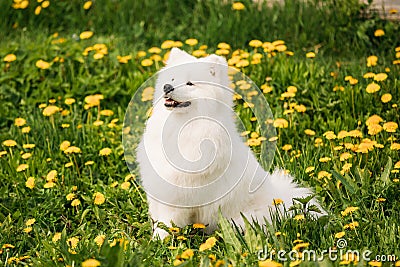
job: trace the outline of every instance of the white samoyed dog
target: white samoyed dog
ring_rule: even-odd
[[[275,199],[283,200],[286,210],[293,204],[293,198],[303,198],[312,194],[311,189],[299,187],[294,181],[292,177],[279,170],[269,173],[262,168],[249,148],[239,135],[234,117],[233,104],[233,91],[229,86],[228,66],[225,58],[213,55],[198,59],[175,47],[171,51],[165,68],[158,73],[154,97],[152,114],[147,122],[144,134],[137,150],[137,156],[143,187],[146,191],[150,215],[155,224],[154,237],[164,238],[169,233],[156,226],[159,221],[170,227],[173,223],[180,227],[195,223],[207,225],[206,231],[210,232],[216,229],[219,211],[224,217],[243,227],[242,214],[250,220],[256,220],[263,223],[265,218],[270,221],[270,212],[282,209],[282,205],[273,206]],[[319,207],[316,201],[312,199],[311,203]]]

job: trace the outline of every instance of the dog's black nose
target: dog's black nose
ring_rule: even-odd
[[[174,89],[174,87],[170,84],[165,84],[163,89],[165,94],[167,94],[173,91]]]

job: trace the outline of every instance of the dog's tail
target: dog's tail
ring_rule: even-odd
[[[294,198],[303,199],[314,194],[311,189],[299,186],[289,174],[285,174],[283,170],[276,170],[271,174],[266,174],[264,180],[260,186],[252,193],[252,207],[244,214],[247,218],[246,214],[254,216],[259,220],[264,217],[270,220],[271,216],[270,212],[278,212],[284,216],[291,216],[297,213],[303,212],[307,212],[313,217],[319,217],[327,214],[325,211],[314,197],[306,204],[303,204],[295,200]],[[290,209],[296,203],[300,203],[298,211]],[[269,213],[269,216],[264,216]]]

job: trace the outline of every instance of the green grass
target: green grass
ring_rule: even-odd
[[[166,266],[182,261],[182,266],[229,266],[258,266],[257,251],[262,248],[290,251],[298,243],[310,243],[308,248],[320,252],[336,245],[335,234],[344,231],[348,249],[362,251],[370,249],[374,255],[395,254],[399,260],[400,216],[399,151],[393,147],[400,137],[398,128],[393,133],[383,130],[375,135],[368,134],[367,119],[375,114],[383,118],[381,126],[390,121],[399,124],[400,74],[395,48],[400,46],[399,22],[389,22],[374,16],[366,20],[358,1],[324,1],[322,5],[317,1],[285,1],[284,6],[254,6],[251,1],[244,1],[246,10],[233,11],[231,5],[213,1],[96,1],[89,10],[83,10],[81,1],[54,1],[38,15],[33,15],[37,3],[33,0],[25,10],[14,10],[10,1],[0,1],[0,15],[7,20],[1,24],[0,55],[0,152],[0,187],[0,265],[65,266],[80,266],[83,261],[92,258],[99,260],[102,266]],[[151,222],[148,218],[145,194],[140,187],[139,176],[131,176],[124,160],[122,141],[123,122],[126,108],[137,88],[162,66],[161,61],[145,68],[141,61],[152,54],[140,57],[137,51],[160,45],[166,39],[185,41],[189,37],[198,38],[199,44],[194,48],[184,44],[183,49],[190,52],[204,44],[208,46],[207,53],[214,53],[219,42],[228,42],[233,50],[242,49],[253,55],[257,52],[264,54],[260,64],[251,64],[241,70],[260,87],[271,77],[267,84],[274,89],[265,95],[276,118],[285,118],[289,123],[288,128],[278,129],[277,151],[273,166],[285,168],[302,183],[315,189],[317,196],[329,212],[329,216],[316,221],[277,217],[265,227],[247,225],[245,234],[221,218],[219,230],[210,236],[218,240],[210,250],[199,251],[200,245],[211,237],[189,225],[163,241],[151,240]],[[256,50],[247,44],[252,38],[264,41],[284,40],[293,57],[279,51],[270,58],[260,49]],[[362,78],[366,72],[387,73],[387,79],[377,82],[381,90],[372,94],[365,92],[372,79]],[[84,57],[83,50],[97,43],[105,43],[109,52],[100,60],[93,59],[94,51]],[[250,122],[251,112],[238,101],[237,111],[249,131],[258,131],[257,125]],[[367,153],[357,152],[343,146],[359,145],[367,137],[384,147],[374,147]],[[329,140],[323,135],[329,130],[337,134],[341,131],[358,130],[363,136]],[[60,150],[60,144],[67,139],[82,152],[68,155]],[[103,94],[100,104],[85,110],[85,96]],[[63,110],[49,117],[43,115],[43,105],[52,103]],[[57,170],[55,187],[45,188],[47,174],[52,170]],[[281,99],[281,95],[292,85],[298,89],[294,97]],[[94,37],[81,41],[77,36],[85,30],[94,31]],[[98,191],[106,197],[104,204],[96,205],[93,196]],[[378,55],[378,65],[367,67],[367,56]],[[48,69],[39,69],[35,65],[39,59],[52,63]],[[306,111],[289,113],[290,105],[305,105]],[[340,261],[331,262],[326,256],[319,264],[325,266],[338,266]],[[191,248],[195,254],[188,259],[182,259],[182,252]],[[359,208],[353,213],[343,217],[341,212],[352,206]],[[9,63],[3,61],[4,56],[13,53],[17,60]],[[138,144],[140,128],[132,136],[132,147]],[[78,206],[72,206],[73,200],[65,198],[71,193],[81,202]],[[119,56],[132,55],[127,64],[118,63]],[[28,177],[34,177],[35,184],[32,190],[25,185]],[[93,239],[104,234],[105,242],[99,247]],[[393,99],[387,103],[381,102],[381,96],[390,93]],[[19,117],[26,119],[26,125],[16,126],[14,120]],[[359,81],[353,86],[344,78],[351,75]],[[112,148],[109,156],[99,155],[102,148]],[[3,142],[9,138],[18,144],[8,148]],[[359,222],[355,230],[343,228],[351,222]],[[340,156],[346,151],[353,157],[341,162]],[[384,29],[385,36],[374,37],[376,29]],[[113,110],[112,116],[100,115],[100,110]],[[346,162],[352,164],[348,172],[340,173]],[[306,58],[306,52],[316,52],[315,59]],[[315,136],[305,135],[305,129],[315,130]],[[16,171],[22,163],[29,166],[25,171]],[[72,237],[80,238],[75,248],[71,243]],[[64,104],[68,97],[77,101],[71,105]],[[281,149],[287,143],[293,147],[288,152]],[[22,133],[22,127],[30,126],[30,133]],[[330,162],[319,162],[322,157],[330,157]],[[35,144],[35,148],[24,148],[23,144]],[[343,86],[344,91],[334,91],[335,86]],[[104,122],[100,127],[93,124],[99,119]],[[56,233],[61,233],[59,241],[52,239]],[[27,227],[27,221],[33,218],[35,222]],[[324,145],[315,146],[319,137]],[[321,177],[322,171],[328,172],[329,177]],[[146,110],[138,118],[143,122]],[[314,171],[306,172],[309,166],[315,167]],[[303,261],[302,266],[315,264]],[[254,150],[257,154],[261,147],[255,146]],[[65,42],[56,42],[65,37]],[[168,50],[162,49],[161,56]]]

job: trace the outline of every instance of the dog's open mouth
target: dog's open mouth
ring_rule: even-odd
[[[165,96],[165,101],[164,105],[168,108],[178,108],[187,107],[192,103],[189,101],[183,102],[179,102],[171,98]]]

